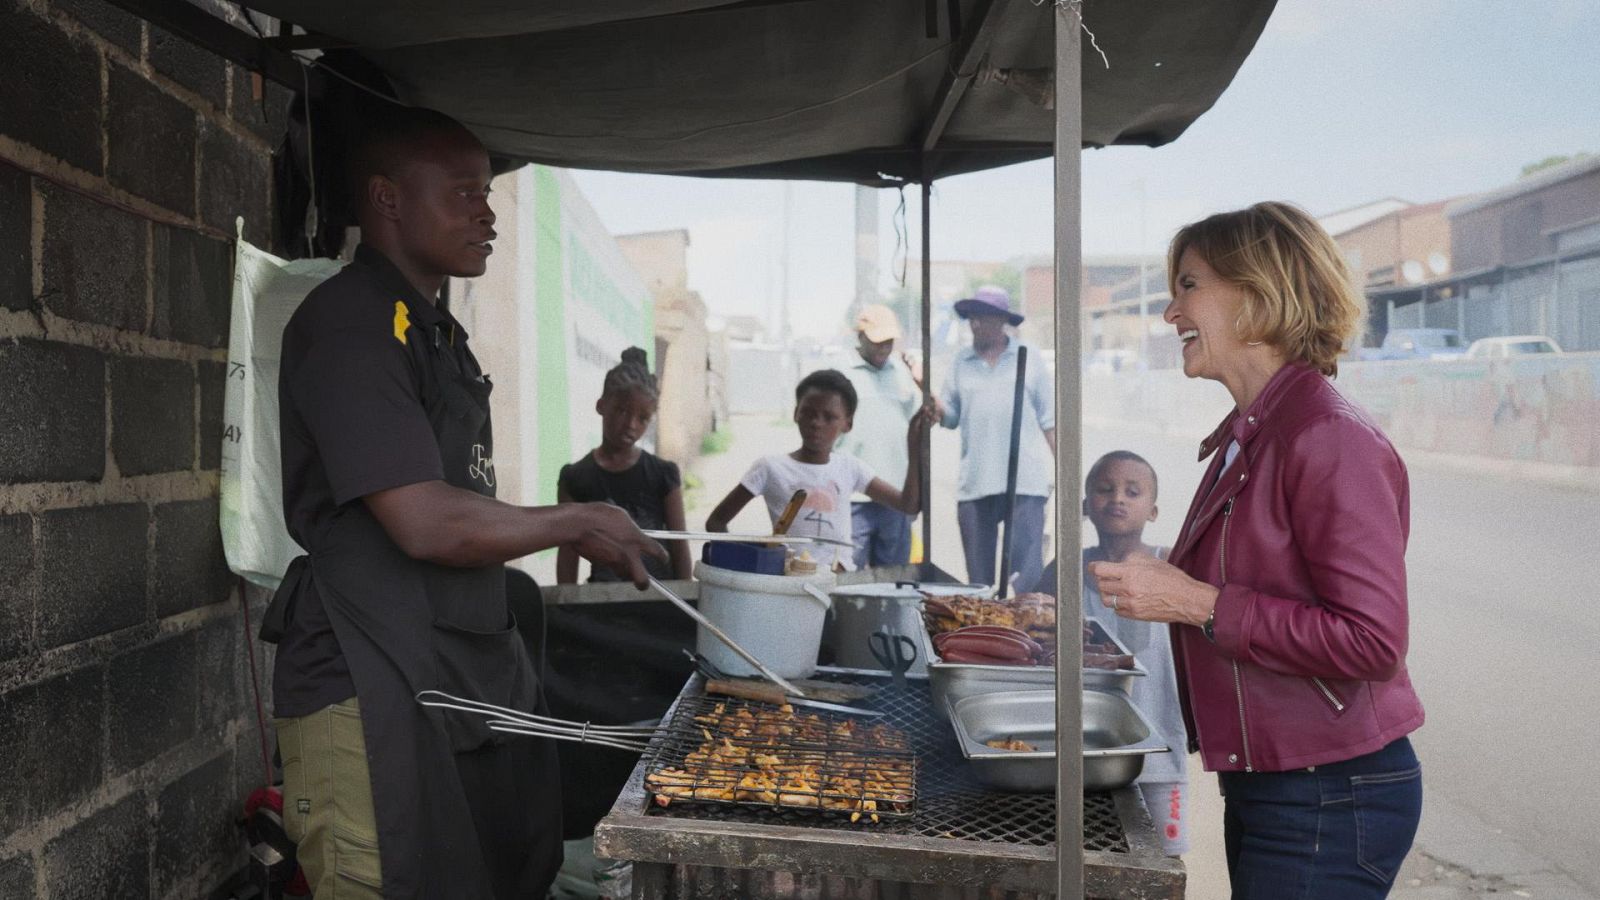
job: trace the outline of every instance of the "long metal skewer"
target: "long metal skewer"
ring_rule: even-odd
[[[645,536],[660,540],[738,541],[743,542],[773,544],[825,544],[842,547],[855,547],[851,541],[817,536],[793,535],[758,535],[695,531],[677,531],[654,529],[641,530]]]
[[[781,687],[790,695],[803,698],[807,695],[797,687],[771,670],[761,660],[745,649],[730,637],[719,627],[694,607],[679,597],[653,576],[648,576],[650,585],[697,622],[708,630],[711,634],[758,670],[761,674]]]

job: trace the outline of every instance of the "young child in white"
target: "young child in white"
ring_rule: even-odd
[[[920,511],[921,437],[931,424],[931,414],[924,409],[913,416],[906,436],[911,460],[904,483],[899,489],[876,477],[857,457],[833,450],[840,436],[851,429],[858,398],[853,385],[843,373],[830,369],[810,373],[797,386],[794,419],[803,442],[800,448],[790,453],[765,456],[756,461],[707,519],[706,530],[725,532],[733,518],[757,495],[765,499],[772,520],[775,524],[797,489],[807,491],[806,502],[787,532],[794,535],[820,536],[848,541],[852,539],[851,496],[860,491],[876,502],[915,517]],[[842,547],[815,545],[808,550],[821,567],[853,568],[852,552]]]

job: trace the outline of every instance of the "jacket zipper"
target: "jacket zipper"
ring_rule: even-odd
[[[1248,745],[1248,736],[1242,688],[1242,676],[1237,660],[1231,660],[1241,732],[1241,738],[1246,772],[1253,771]],[[1235,499],[1230,498],[1225,504],[1223,510],[1223,525],[1220,543],[1220,559],[1221,579],[1224,585],[1227,585],[1226,562],[1226,541]]]
[[[1324,683],[1320,677],[1314,676],[1310,679],[1337,713],[1345,710],[1345,705],[1329,687]]]

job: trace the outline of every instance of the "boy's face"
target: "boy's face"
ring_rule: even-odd
[[[635,445],[647,432],[657,410],[658,402],[646,392],[641,390],[617,390],[603,396],[597,401],[596,410],[602,418],[602,439],[606,446],[618,449]]]
[[[475,277],[484,274],[496,234],[493,225],[497,219],[487,200],[492,174],[486,150],[468,134],[443,133],[431,136],[418,147],[413,158],[389,176],[398,193],[399,231],[409,256],[433,273],[455,277]]]
[[[1141,533],[1145,525],[1156,520],[1158,511],[1152,475],[1147,466],[1134,461],[1117,459],[1099,465],[1089,478],[1084,505],[1084,512],[1099,533],[1108,536],[1136,535]]]
[[[812,389],[807,391],[799,400],[793,417],[802,438],[803,447],[810,453],[830,452],[841,436],[852,428],[852,418],[847,411],[843,398],[836,392]]]

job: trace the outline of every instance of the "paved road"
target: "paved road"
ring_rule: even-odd
[[[1584,659],[1595,659],[1600,581],[1591,562],[1600,530],[1600,494],[1576,493],[1419,463],[1412,463],[1413,532],[1408,557],[1412,612],[1411,672],[1428,712],[1428,724],[1414,737],[1424,764],[1426,807],[1419,841],[1393,896],[1402,900],[1450,900],[1496,892],[1511,896],[1583,900],[1600,899],[1600,790],[1590,772],[1600,746],[1600,679]],[[1120,447],[1144,454],[1159,471],[1161,516],[1146,537],[1170,545],[1202,473],[1191,441],[1140,428],[1099,428],[1083,434],[1085,460]],[[1209,899],[1227,897],[1220,833],[1221,806],[1212,777],[1194,774],[1194,848],[1184,859],[1190,870],[1190,897]],[[742,417],[734,421],[736,440],[730,452],[699,464],[709,497],[689,516],[696,525],[753,456],[794,445],[793,429],[769,418]],[[940,430],[934,441],[934,559],[957,575],[965,574],[954,524],[955,434]]]

